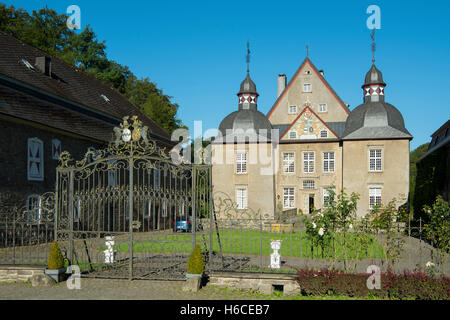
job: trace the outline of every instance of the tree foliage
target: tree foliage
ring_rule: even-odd
[[[77,33],[67,28],[66,23],[68,17],[63,14],[59,14],[54,10],[46,7],[32,13],[0,3],[0,31],[13,36],[24,42],[64,61],[112,86],[125,96],[132,103],[164,129],[170,133],[182,126],[181,120],[176,117],[179,105],[171,102],[172,97],[166,95],[152,82],[147,78],[138,79],[127,67],[107,58],[105,41],[99,41],[93,29],[88,24],[82,32]]]

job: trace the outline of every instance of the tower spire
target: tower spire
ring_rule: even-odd
[[[372,61],[374,65],[375,61],[375,53],[376,49],[375,36],[375,28],[373,28],[372,31],[371,35],[372,41],[372,45],[371,43],[373,57]]]
[[[247,74],[249,74],[249,70],[250,58],[250,49],[249,45],[250,47],[248,40],[247,42],[247,53],[246,57],[247,69]]]

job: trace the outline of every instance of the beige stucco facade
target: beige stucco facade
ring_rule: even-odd
[[[323,76],[315,67],[309,59],[305,59],[288,85],[281,93],[266,116],[273,127],[284,131],[280,133],[280,139],[269,143],[248,143],[212,144],[213,162],[213,192],[225,192],[235,203],[243,200],[237,198],[237,188],[246,187],[246,204],[249,209],[274,216],[275,212],[295,209],[307,214],[314,209],[323,209],[326,190],[332,186],[338,194],[343,188],[349,196],[353,191],[361,196],[358,203],[357,216],[364,216],[369,210],[369,202],[386,204],[393,199],[397,199],[397,205],[401,205],[406,201],[409,191],[409,147],[410,139],[363,139],[345,140],[342,136],[350,110],[333,90]],[[237,150],[246,151],[247,168],[245,173],[237,173]],[[377,150],[377,161],[381,161],[381,168],[371,169],[369,156],[370,150]],[[326,104],[326,113],[319,109],[320,104]],[[305,92],[305,83],[310,85],[310,92]]]

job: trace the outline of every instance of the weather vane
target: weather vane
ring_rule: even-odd
[[[375,36],[375,28],[373,28],[372,31],[371,35],[372,41],[372,46],[371,44],[372,48],[373,57],[372,61],[374,65],[375,61],[375,53],[376,49]]]
[[[249,69],[250,57],[250,53],[249,42],[247,42],[247,53],[246,57],[247,69],[247,73],[249,73]]]
[[[307,43],[306,48],[307,57],[309,57],[309,47]]]

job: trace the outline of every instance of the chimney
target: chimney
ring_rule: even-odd
[[[282,75],[278,75],[278,79],[277,94],[277,99],[285,89],[287,84],[287,79],[285,74],[280,74]]]
[[[324,70],[322,69],[318,71],[320,72],[318,73],[320,73],[323,78],[324,76]]]
[[[35,65],[36,67],[39,71],[47,76],[51,76],[51,58],[46,56],[42,56],[40,57],[36,57]]]

